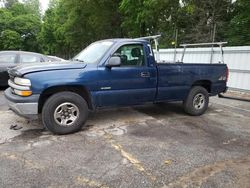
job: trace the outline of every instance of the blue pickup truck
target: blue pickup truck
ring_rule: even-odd
[[[81,52],[69,62],[34,64],[27,66],[20,66],[10,70],[9,73],[10,78],[9,83],[10,88],[5,91],[5,96],[11,109],[18,114],[25,117],[31,117],[41,115],[44,126],[49,130],[55,134],[66,134],[73,133],[80,130],[84,125],[88,117],[89,112],[100,108],[111,107],[139,105],[147,103],[153,103],[175,101],[183,101],[184,110],[189,114],[195,116],[202,115],[207,110],[209,101],[209,96],[214,96],[227,90],[228,67],[224,64],[185,64],[180,62],[174,63],[164,63],[156,62],[149,40],[139,39],[110,39],[93,43]]]

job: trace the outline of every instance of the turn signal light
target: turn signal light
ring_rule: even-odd
[[[226,82],[228,82],[229,76],[229,68],[227,66],[226,73]]]
[[[14,93],[21,96],[26,97],[27,97],[32,95],[32,91],[24,91],[18,90],[14,90]]]

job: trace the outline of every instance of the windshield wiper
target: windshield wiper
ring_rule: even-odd
[[[84,61],[79,59],[73,59],[73,61],[83,62],[84,64]]]

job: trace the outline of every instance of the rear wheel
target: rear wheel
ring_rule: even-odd
[[[44,125],[47,129],[55,134],[68,134],[73,133],[78,131],[82,128],[86,121],[88,116],[88,107],[86,101],[79,95],[75,93],[71,92],[61,92],[51,96],[46,102],[44,105],[42,112],[42,120]]]
[[[184,109],[186,113],[191,114],[189,115],[197,116],[201,115],[205,113],[208,107],[209,101],[209,96],[208,91],[204,88],[200,86],[194,86],[189,93],[188,97],[186,99],[183,104],[184,105]]]

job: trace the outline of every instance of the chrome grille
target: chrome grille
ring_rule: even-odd
[[[14,82],[14,76],[10,74],[9,73],[9,77],[12,82]]]

